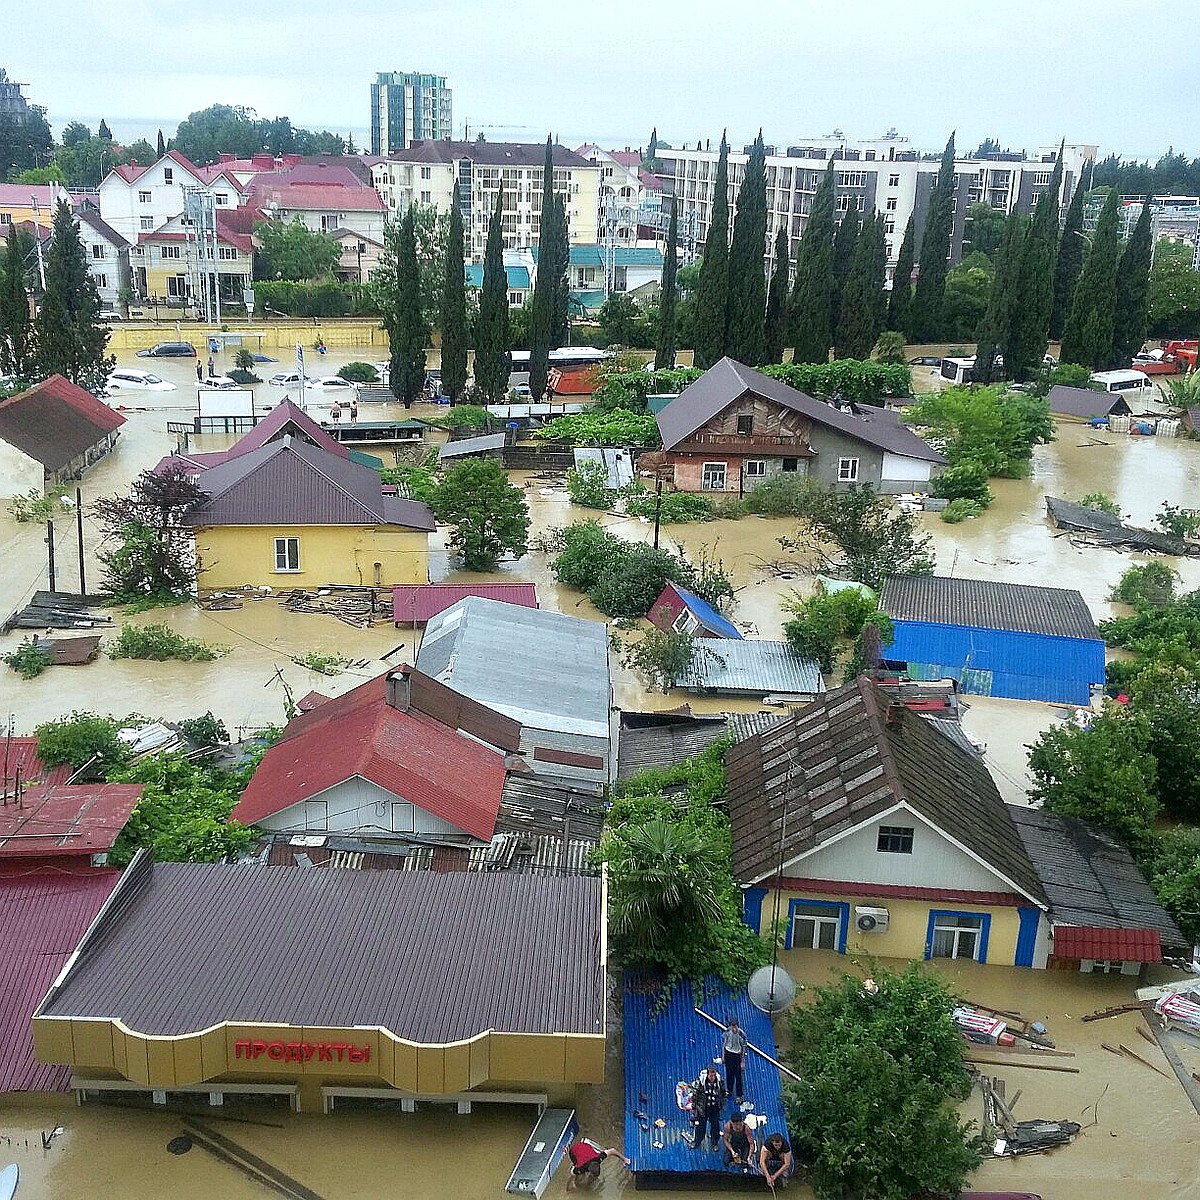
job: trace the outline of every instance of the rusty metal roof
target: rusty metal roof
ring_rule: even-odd
[[[93,395],[59,375],[54,375],[25,391],[0,402],[0,438],[41,464],[47,470],[56,472],[125,423],[126,418]]]
[[[606,982],[601,941],[603,890],[600,878],[496,874],[316,869],[239,864],[152,863],[140,854],[123,877],[110,910],[85,941],[72,968],[43,1005],[39,1015],[117,1019],[140,1033],[170,1036],[191,1033],[227,1021],[326,1027],[381,1026],[403,1039],[428,1045],[466,1039],[485,1031],[594,1034],[604,1032]]]
[[[785,864],[902,803],[907,805],[981,861],[1013,888],[1044,906],[1045,894],[1008,809],[982,761],[938,733],[919,715],[899,705],[888,705],[868,679],[862,677],[791,713],[788,719],[730,748],[726,755],[734,876],[742,884],[756,883],[777,870],[782,832]]]
[[[504,583],[485,582],[466,584],[432,584],[398,585],[393,588],[393,617],[397,625],[428,621],[457,602],[470,596],[477,596],[530,608],[538,608],[535,584],[522,582]]]
[[[64,1066],[41,1064],[34,1059],[30,1019],[78,942],[118,882],[119,871],[86,867],[75,870],[56,868],[0,874],[0,955],[5,967],[0,972],[0,1094],[17,1091],[62,1092],[69,1090],[70,1069]]]
[[[68,855],[106,854],[120,834],[142,794],[142,784],[118,784],[88,783],[23,788],[19,804],[12,795],[0,807],[0,859]],[[11,779],[6,790],[11,793],[16,790]]]

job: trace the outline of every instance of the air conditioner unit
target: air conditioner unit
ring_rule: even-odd
[[[858,931],[864,933],[878,933],[887,931],[889,924],[889,911],[885,908],[855,906],[855,926]]]

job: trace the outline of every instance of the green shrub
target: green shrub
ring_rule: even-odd
[[[66,490],[60,487],[52,489],[44,495],[37,489],[32,489],[27,493],[11,497],[8,511],[18,523],[34,523],[43,524],[52,520],[64,511],[62,501]]]
[[[38,746],[38,756],[47,767],[67,764],[78,769],[95,757],[94,776],[102,776],[108,771],[126,763],[130,757],[129,748],[116,736],[123,723],[111,716],[101,716],[91,711],[73,711],[69,716],[55,719],[37,726],[34,731]]]
[[[20,674],[23,679],[30,680],[42,674],[52,661],[50,654],[39,646],[36,635],[31,634],[28,639],[21,642],[17,649],[5,655],[2,660],[13,670]]]
[[[600,461],[590,460],[568,470],[566,484],[569,497],[574,504],[584,507],[605,510],[611,507],[614,497],[614,492],[608,485],[609,473],[606,465]]]
[[[979,516],[984,508],[976,501],[964,497],[952,500],[940,514],[942,521],[949,524],[960,523],[965,520]]]
[[[878,405],[885,399],[912,396],[912,371],[904,364],[852,359],[840,359],[832,362],[815,364],[795,363],[773,364],[763,368],[763,373],[807,394],[822,397],[837,395],[850,402]]]
[[[972,501],[981,509],[989,505],[993,498],[988,486],[986,469],[978,462],[968,458],[948,466],[935,481],[933,488],[934,495],[952,501],[963,499]]]
[[[878,362],[886,364],[906,364],[906,342],[903,332],[885,331],[880,334],[877,340],[874,351]]]
[[[1049,386],[1059,385],[1084,388],[1088,387],[1092,372],[1089,367],[1071,363],[1060,363],[1049,370],[1047,378]]]
[[[644,414],[647,410],[647,396],[677,394],[703,374],[696,368],[682,368],[654,371],[647,371],[639,358],[631,360],[629,355],[603,364],[598,370],[593,398],[592,412],[606,412],[617,409]]]
[[[228,648],[184,637],[165,625],[155,624],[136,626],[126,624],[122,626],[119,635],[108,644],[107,653],[111,659],[126,658],[155,661],[177,660],[191,662],[213,661],[228,652]]]
[[[236,383],[243,386],[256,384],[262,382],[261,378],[252,371],[239,368],[234,368],[228,372],[228,377]]]
[[[1119,518],[1123,515],[1119,504],[1104,492],[1092,492],[1082,497],[1079,501],[1079,505]]]
[[[431,502],[437,489],[438,477],[432,469],[421,465],[400,465],[381,468],[379,472],[382,483],[396,486],[401,496],[427,503]]]
[[[359,361],[355,361],[342,366],[337,373],[339,377],[354,383],[374,383],[379,381],[380,377],[376,367],[371,363]]]
[[[310,651],[303,655],[291,655],[291,661],[296,664],[307,668],[319,674],[332,677],[340,674],[344,669],[350,665],[350,660],[335,652],[323,654],[316,651]]]
[[[741,502],[745,512],[761,515],[807,516],[812,510],[815,495],[822,491],[821,486],[804,474],[790,472],[773,475],[749,490]]]
[[[210,711],[206,711],[203,715],[193,718],[186,718],[178,722],[179,733],[190,743],[197,748],[215,747],[230,742],[230,736],[223,722]]]
[[[792,593],[784,597],[782,604],[784,611],[793,615],[784,624],[785,635],[789,644],[799,656],[815,660],[824,674],[832,671],[839,652],[847,642],[858,637],[868,622],[876,624],[879,629],[882,644],[887,645],[892,639],[892,625],[886,615],[879,611],[877,599],[852,587],[827,594],[820,592],[804,599]]]
[[[379,316],[378,307],[367,285],[324,280],[309,282],[274,281],[258,281],[254,283],[256,305],[261,312],[273,312],[296,317],[330,317]]]
[[[639,414],[618,408],[607,412],[587,411],[555,418],[533,432],[533,438],[538,441],[553,441],[580,446],[657,448],[661,442],[655,417],[648,414]]]
[[[1162,561],[1152,561],[1145,564],[1132,566],[1126,570],[1110,593],[1111,600],[1128,604],[1136,608],[1162,609],[1176,600],[1176,585],[1180,576]]]
[[[485,407],[469,404],[459,404],[450,407],[442,417],[425,418],[429,424],[451,430],[473,430],[486,431],[489,427],[490,417]]]
[[[706,496],[693,493],[665,491],[660,496],[640,485],[635,485],[627,492],[626,511],[630,515],[653,520],[658,505],[661,524],[676,524],[709,521],[715,517],[713,502]]]
[[[1193,538],[1200,534],[1200,510],[1187,509],[1164,502],[1155,520],[1159,527],[1167,534],[1182,539]]]

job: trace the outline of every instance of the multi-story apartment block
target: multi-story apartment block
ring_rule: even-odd
[[[835,161],[839,215],[856,203],[861,211],[884,214],[890,271],[894,265],[909,217],[913,216],[918,247],[941,155],[918,152],[903,138],[885,138],[850,144],[838,138],[815,138],[781,151],[767,147],[768,268],[778,228],[788,228],[793,262],[813,199],[830,159]],[[955,160],[956,200],[950,261],[961,258],[967,207],[980,201],[1000,210],[1030,212],[1049,181],[1058,147],[1041,147],[1034,155],[1001,154],[985,159],[963,158]],[[658,150],[661,169],[679,202],[682,249],[685,254],[701,253],[710,221],[718,151],[710,147],[702,150]],[[1087,163],[1096,159],[1096,145],[1068,144],[1064,148],[1063,204],[1069,201]],[[728,156],[729,202],[733,208],[748,158],[749,147]]]
[[[543,143],[476,142],[439,141],[421,142],[372,165],[372,179],[390,215],[399,217],[413,203],[429,204],[444,212],[451,208],[456,183],[464,221],[465,251],[469,262],[483,262],[488,224],[499,190],[503,190],[502,224],[505,249],[529,249],[539,241],[545,147]],[[565,147],[556,145],[553,150],[554,190],[564,198],[570,244],[592,244],[598,240],[600,167]]]
[[[150,303],[190,309],[202,291],[204,273],[214,276],[222,302],[240,303],[251,282],[253,271],[253,243],[242,218],[250,214],[237,214],[236,225],[227,224],[219,212],[216,218],[216,260],[215,269],[200,261],[193,228],[178,214],[153,231],[140,234],[130,253],[134,290]]]
[[[371,154],[384,155],[409,148],[415,141],[448,139],[453,136],[452,113],[452,94],[444,76],[410,72],[380,72],[371,87]]]
[[[0,67],[0,115],[9,117],[22,118],[28,114],[28,103],[22,91],[25,85],[10,79],[4,69]]]

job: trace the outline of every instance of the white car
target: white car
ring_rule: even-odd
[[[314,386],[318,386],[324,389],[338,390],[343,389],[355,390],[358,385],[339,376],[338,375],[320,377],[311,382]]]
[[[150,372],[135,369],[119,368],[111,373],[107,382],[107,390],[111,392],[136,390],[141,391],[156,391],[163,392],[177,390],[177,385]]]
[[[269,385],[284,387],[292,387],[299,386],[302,376],[296,372],[280,372],[271,376],[267,381]],[[304,382],[306,386],[319,386],[319,380],[314,377],[304,376]]]
[[[213,390],[237,390],[242,386],[232,379],[226,376],[209,376],[202,381],[199,386],[206,389]]]

